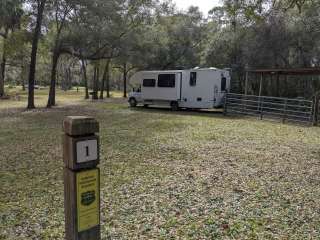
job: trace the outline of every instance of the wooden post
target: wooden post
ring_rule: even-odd
[[[99,163],[99,138],[95,133],[99,132],[99,125],[97,121],[90,117],[84,117],[76,116],[74,117],[66,117],[63,123],[64,136],[63,137],[64,182],[64,194],[65,198],[64,202],[65,210],[65,224],[66,240],[101,240],[100,229],[100,170],[96,167]]]
[[[289,99],[285,98],[284,103],[283,114],[282,123],[285,123],[287,116],[287,100]]]
[[[318,95],[315,95],[313,99],[313,126],[317,126],[318,124],[319,107],[319,103],[320,99]]]
[[[227,115],[227,102],[228,96],[227,98],[228,93],[225,93],[224,102],[224,110],[223,114],[226,115]]]
[[[261,73],[259,87],[259,98],[262,94],[262,90],[263,80],[263,73]]]
[[[247,102],[248,86],[248,72],[246,69],[245,84],[245,88],[244,101],[242,101],[243,107],[243,111],[246,111],[247,107]]]
[[[259,97],[260,107],[260,117],[261,121],[263,118],[263,103],[264,105],[263,97],[261,102],[261,97]]]
[[[258,100],[259,98],[258,106],[258,110],[260,113],[260,119],[262,119],[262,114],[261,110],[262,112],[261,105],[261,101],[262,89],[263,77],[263,73],[261,73],[260,78],[259,89],[259,93]]]
[[[248,95],[248,71],[246,71],[245,85],[245,95]]]
[[[277,73],[276,82],[276,96],[279,97],[280,97],[280,77],[279,73]]]

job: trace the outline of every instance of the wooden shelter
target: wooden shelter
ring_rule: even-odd
[[[245,88],[245,95],[248,95],[248,75],[249,73],[253,73],[259,75],[260,75],[259,91],[259,95],[260,97],[262,93],[262,89],[264,78],[264,76],[270,75],[268,76],[293,75],[299,75],[303,76],[308,75],[320,75],[320,67],[316,67],[318,68],[289,68],[269,69],[254,69],[248,70],[246,71]]]

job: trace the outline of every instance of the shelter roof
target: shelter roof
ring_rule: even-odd
[[[270,69],[253,69],[247,71],[250,73],[264,74],[287,75],[320,75],[320,68],[318,67],[316,68],[288,68]]]

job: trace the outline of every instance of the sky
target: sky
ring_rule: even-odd
[[[188,7],[192,5],[194,6],[198,6],[202,12],[206,15],[208,11],[212,9],[215,6],[221,5],[221,1],[219,0],[171,0],[176,4],[179,9],[188,9]]]

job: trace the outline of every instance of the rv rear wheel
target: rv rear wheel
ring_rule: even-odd
[[[174,111],[178,111],[179,109],[179,107],[178,102],[174,101],[175,102],[171,102],[171,110]]]
[[[130,98],[129,103],[131,108],[132,107],[136,107],[137,106],[137,102],[134,98]]]

